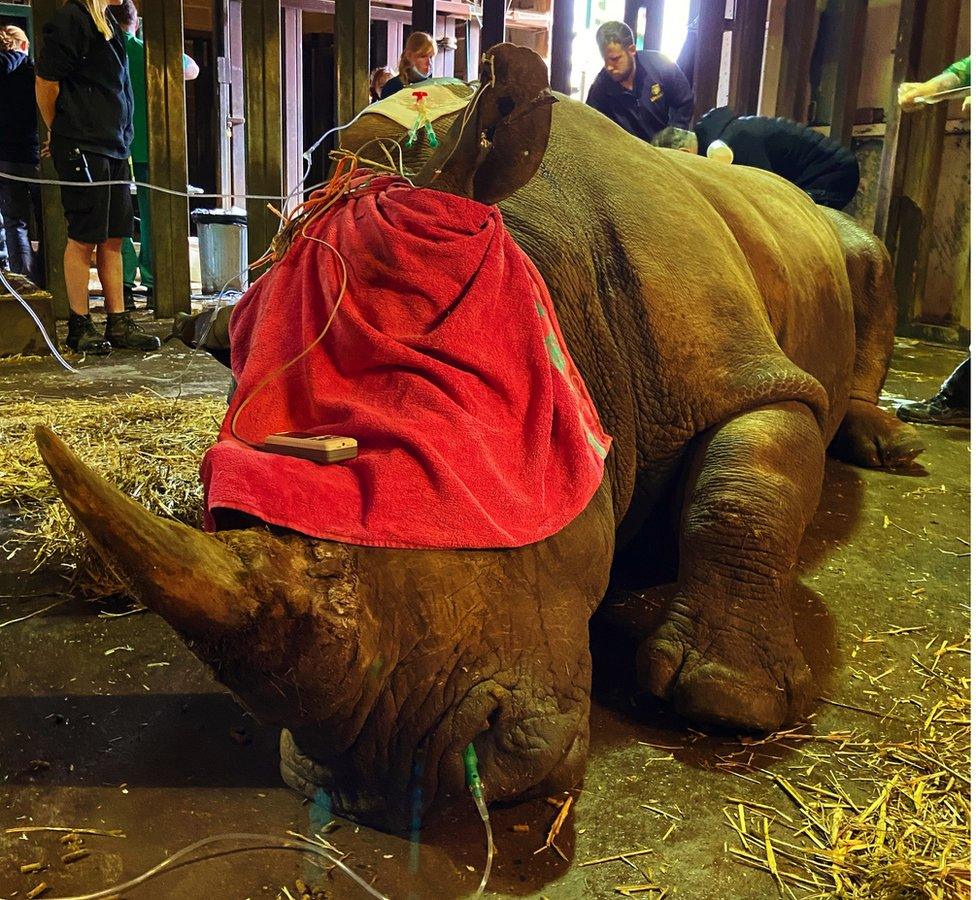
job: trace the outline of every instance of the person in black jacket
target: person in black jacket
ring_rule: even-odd
[[[37,67],[36,92],[39,109],[51,136],[46,144],[61,182],[61,197],[67,223],[68,239],[64,255],[64,270],[70,310],[67,344],[73,350],[103,354],[119,348],[148,351],[158,349],[160,340],[142,330],[124,309],[121,252],[122,239],[133,234],[133,210],[129,184],[131,177],[128,160],[133,133],[133,101],[124,36],[114,19],[106,14],[108,5],[118,5],[122,0],[67,0],[44,27],[44,39]],[[90,317],[88,289],[90,260],[94,252],[108,319],[103,338],[95,328]]]
[[[691,131],[671,127],[659,133],[653,143],[657,146],[668,147],[770,171],[791,182],[807,193],[818,204],[841,210],[855,197],[859,181],[859,165],[853,153],[818,132],[787,119],[758,116],[738,117],[728,106],[710,110]]]
[[[688,127],[692,117],[694,104],[692,91],[683,72],[661,52],[637,50],[632,30],[624,22],[606,22],[597,30],[597,42],[606,66],[593,82],[585,102],[637,137],[649,143],[659,131],[669,126]]]
[[[385,83],[380,92],[380,97],[384,99],[404,89],[431,79],[433,75],[433,61],[437,54],[437,46],[432,36],[425,32],[413,32],[408,37],[399,61],[397,73]]]
[[[0,29],[0,122],[4,123],[0,131],[0,212],[7,250],[8,266],[11,271],[29,278],[36,284],[43,286],[44,279],[40,261],[36,258],[29,238],[28,225],[33,211],[36,223],[40,221],[40,193],[38,185],[1,177],[4,173],[24,178],[39,178],[39,146],[34,86],[35,78],[34,67],[28,55],[29,43],[26,33],[17,26],[9,25]]]

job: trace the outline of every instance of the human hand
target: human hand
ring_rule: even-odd
[[[41,143],[40,150],[40,154],[41,158],[48,158],[51,156],[50,145],[50,136]]]
[[[915,102],[919,98],[926,97],[935,91],[929,85],[929,83],[911,83],[907,82],[899,85],[897,98],[899,105],[904,112],[913,112],[918,110],[922,104]]]

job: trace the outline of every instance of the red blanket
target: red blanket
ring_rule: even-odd
[[[498,209],[441,192],[413,188],[400,179],[384,176],[368,180],[309,229],[308,236],[330,242],[348,263],[348,289],[329,331],[310,353],[254,395],[237,420],[237,435],[258,444],[271,432],[348,435],[359,442],[358,458],[329,465],[263,452],[231,437],[230,423],[234,413],[265,376],[301,353],[321,332],[339,294],[341,267],[333,251],[315,240],[298,237],[285,256],[240,299],[231,321],[232,366],[238,385],[216,444],[202,463],[208,528],[214,529],[214,510],[237,510],[307,535],[362,545],[416,548],[518,547],[553,535],[581,512],[599,486],[610,441],[563,342],[549,296],[539,274],[505,229]]]

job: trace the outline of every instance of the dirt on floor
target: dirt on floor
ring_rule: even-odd
[[[803,844],[803,808],[833,775],[857,809],[873,791],[870,774],[848,778],[847,760],[864,746],[908,740],[942,697],[942,682],[931,671],[962,677],[969,671],[969,430],[923,427],[927,450],[912,471],[899,474],[860,470],[830,460],[820,510],[803,543],[796,614],[825,699],[797,735],[763,743],[695,731],[650,701],[638,701],[617,685],[613,668],[597,667],[588,772],[550,849],[544,845],[566,796],[492,809],[496,856],[486,894],[504,897],[758,898],[816,893],[813,888],[743,859],[756,841],[779,853],[779,869],[790,868],[781,844],[739,836],[733,824],[746,812],[797,824],[784,834]],[[49,898],[94,892],[136,876],[192,842],[223,833],[312,835],[333,819],[327,806],[308,803],[283,785],[277,772],[277,732],[253,722],[159,617],[118,602],[91,603],[66,594],[60,571],[49,566],[34,572],[28,549],[0,564],[0,898],[25,898],[43,881]],[[327,835],[349,866],[391,899],[473,896],[485,861],[485,836],[473,805],[446,813],[415,838],[391,836],[336,819]],[[228,372],[208,358],[171,343],[148,359],[124,353],[82,364],[83,378],[64,373],[49,358],[0,362],[0,398],[111,396],[148,388],[164,396],[224,396]],[[226,845],[203,848],[204,861],[184,864],[123,895],[134,898],[295,898],[307,887],[318,897],[354,898],[368,895],[328,862],[326,870],[290,849],[262,849],[228,854]],[[883,403],[931,396],[963,354],[931,345],[899,340]],[[12,550],[13,511],[0,509],[0,543]],[[28,830],[40,826],[120,832],[65,838],[66,832]],[[24,621],[11,621],[55,603],[61,604]]]

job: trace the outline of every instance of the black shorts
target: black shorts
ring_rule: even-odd
[[[67,222],[68,237],[80,243],[99,244],[110,238],[132,237],[133,231],[133,207],[129,183],[109,186],[60,186],[61,198]],[[87,151],[79,158],[77,149],[69,143],[55,138],[51,142],[51,155],[59,180],[80,183],[107,181],[131,182],[131,170],[127,159],[117,159]],[[85,162],[90,178],[84,177]]]

